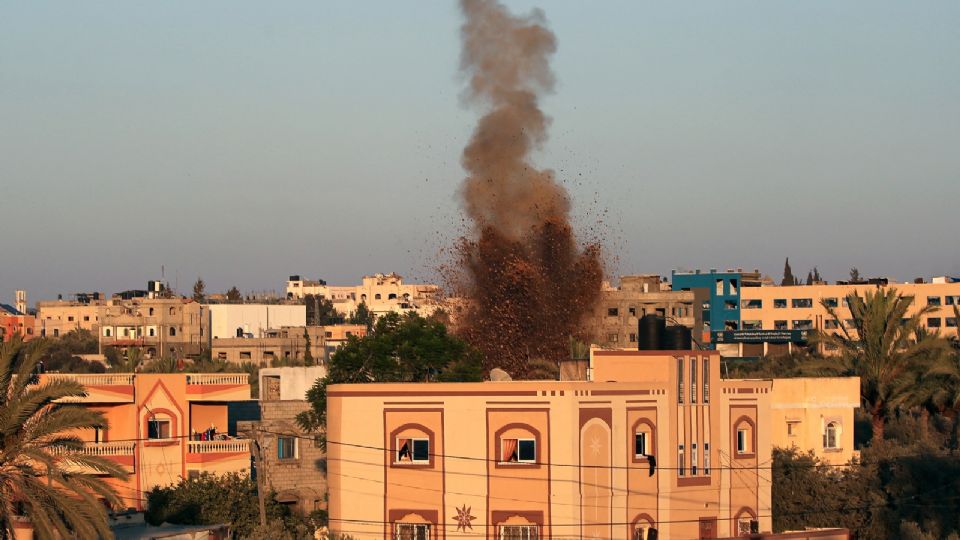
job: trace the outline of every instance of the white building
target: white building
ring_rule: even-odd
[[[335,308],[346,316],[350,316],[361,302],[374,314],[380,315],[392,312],[404,313],[412,310],[423,316],[431,315],[439,306],[440,287],[430,284],[404,284],[401,276],[394,273],[364,276],[360,285],[348,286],[332,286],[323,281],[302,279],[299,275],[291,276],[287,283],[287,297],[301,299],[309,295],[332,301]]]
[[[302,305],[254,304],[210,304],[204,306],[204,316],[205,336],[208,340],[212,339],[241,337],[256,338],[265,337],[267,329],[277,329],[284,326],[306,326],[306,306]]]

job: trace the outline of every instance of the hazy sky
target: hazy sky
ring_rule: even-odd
[[[287,1],[53,2],[0,2],[0,302],[12,302],[14,289],[25,288],[33,301],[79,290],[141,289],[165,267],[167,278],[185,292],[200,274],[212,289],[282,289],[289,273],[353,284],[364,273],[396,271],[414,279],[432,279],[438,253],[460,223],[456,191],[463,177],[458,158],[478,114],[461,106],[458,68],[460,16],[455,1],[359,2]],[[779,278],[786,255],[799,275],[816,265],[829,280],[843,277],[854,264],[865,274],[907,278],[960,272],[960,1],[579,2],[507,2],[515,12],[541,6],[558,38],[557,91],[542,103],[554,125],[536,164],[555,168],[572,192],[578,224],[604,233],[614,275],[702,267],[756,267]]]

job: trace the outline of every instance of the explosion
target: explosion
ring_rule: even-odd
[[[553,90],[554,80],[548,57],[557,50],[555,37],[547,27],[541,10],[524,17],[513,16],[496,0],[460,0],[463,14],[461,70],[470,78],[464,97],[468,103],[485,109],[462,156],[462,165],[468,174],[459,192],[473,231],[457,245],[460,293],[467,301],[458,331],[467,341],[485,353],[488,368],[501,367],[516,377],[525,377],[529,359],[543,359],[556,362],[569,356],[569,339],[580,334],[582,321],[599,297],[603,271],[598,244],[579,246],[569,219],[570,203],[568,194],[550,169],[539,170],[530,163],[529,155],[546,141],[549,118],[539,109],[539,96]]]

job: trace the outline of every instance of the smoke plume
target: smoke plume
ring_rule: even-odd
[[[533,167],[529,154],[545,142],[550,121],[539,107],[539,96],[553,90],[555,80],[548,61],[556,49],[556,40],[539,9],[525,17],[513,16],[496,0],[460,0],[463,14],[461,69],[469,80],[464,99],[484,111],[462,156],[462,165],[468,174],[461,189],[462,202],[473,232],[458,245],[458,270],[464,274],[462,295],[467,299],[466,313],[461,318],[459,332],[471,343],[485,352],[489,367],[503,367],[516,376],[529,375],[529,360],[542,359],[555,362],[569,355],[569,338],[579,336],[582,319],[598,299],[602,274],[599,245],[579,246],[569,221],[570,201],[565,188],[556,181],[552,170]]]

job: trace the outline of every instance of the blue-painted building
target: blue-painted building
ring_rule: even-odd
[[[691,272],[672,272],[672,290],[694,291],[694,308],[700,310],[700,318],[703,322],[702,328],[694,329],[695,335],[699,337],[705,346],[709,343],[709,348],[714,348],[714,334],[726,330],[740,330],[740,312],[741,306],[740,291],[743,286],[760,286],[760,272],[743,272],[743,270],[719,272],[712,270],[705,272],[697,271]]]

